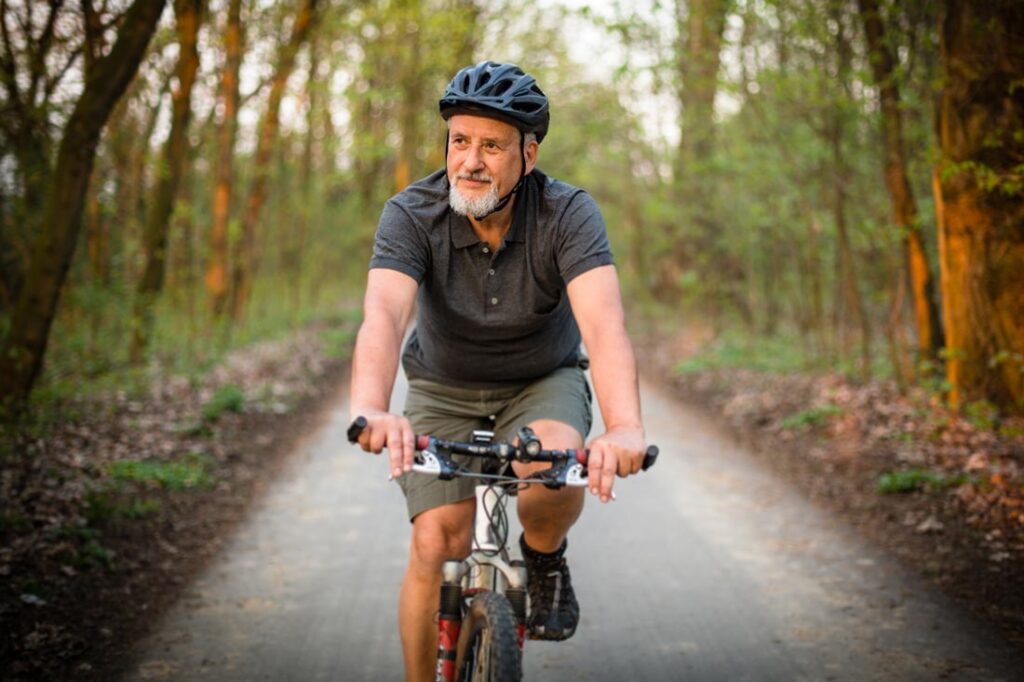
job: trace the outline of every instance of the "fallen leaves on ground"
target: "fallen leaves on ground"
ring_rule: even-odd
[[[125,622],[107,622],[115,618],[132,618],[147,610],[187,577],[188,571],[216,548],[219,529],[239,516],[260,477],[278,455],[271,449],[291,411],[323,393],[326,379],[343,363],[327,358],[319,330],[310,328],[283,340],[258,344],[233,352],[199,379],[153,373],[144,392],[117,391],[61,404],[47,426],[6,434],[0,470],[0,666],[15,679],[73,675],[88,680],[99,668],[84,655],[125,632]],[[219,394],[229,399],[216,409],[209,408]],[[167,584],[153,584],[150,574]]]
[[[937,397],[919,388],[902,395],[894,384],[883,382],[855,383],[838,374],[777,374],[734,368],[714,368],[682,373],[675,371],[683,357],[669,350],[683,345],[649,337],[640,341],[642,360],[651,376],[665,377],[678,396],[708,413],[779,472],[794,481],[813,499],[844,516],[868,535],[974,608],[1005,626],[1016,639],[1024,641],[1024,551],[1024,418],[996,418],[990,409],[965,416],[948,411]]]

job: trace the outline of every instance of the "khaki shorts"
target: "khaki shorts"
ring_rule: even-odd
[[[468,441],[474,429],[494,430],[496,440],[513,441],[519,428],[542,419],[558,421],[573,426],[585,441],[592,424],[591,393],[583,370],[575,367],[558,369],[543,378],[525,384],[497,389],[472,389],[452,387],[422,379],[411,379],[404,414],[409,418],[416,433],[451,440]],[[474,497],[474,489],[479,481],[471,478],[456,478],[450,481],[442,481],[435,476],[411,472],[397,479],[406,497],[410,521],[421,512]],[[476,471],[481,470],[486,460],[469,457],[453,457],[459,462]]]

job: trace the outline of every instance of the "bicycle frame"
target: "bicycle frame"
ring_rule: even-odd
[[[487,622],[495,618],[506,624],[514,617],[516,632],[515,646],[511,640],[511,628],[501,625],[503,654],[498,657],[506,674],[521,675],[520,662],[509,656],[517,647],[520,659],[524,648],[527,599],[527,573],[524,561],[510,559],[505,536],[499,541],[493,520],[498,512],[503,516],[508,493],[504,486],[539,484],[551,489],[586,485],[586,464],[590,454],[585,450],[543,450],[539,439],[528,426],[518,432],[516,445],[506,442],[492,443],[494,433],[489,431],[474,431],[472,444],[416,435],[415,440],[419,458],[412,468],[416,472],[437,476],[440,480],[450,480],[458,476],[468,476],[493,483],[481,483],[476,486],[476,511],[472,552],[466,559],[446,561],[443,565],[438,622],[438,640],[436,682],[454,682],[470,644],[473,628],[463,629],[463,613],[471,613],[471,625],[475,625],[480,614],[472,615],[477,596],[482,593]],[[450,459],[453,453],[492,459],[500,463],[541,461],[552,463],[550,468],[523,478],[472,472]],[[360,415],[350,424],[347,435],[350,442],[356,442],[368,421]],[[646,470],[655,464],[659,449],[651,444],[645,454],[641,469]],[[490,644],[481,645],[486,669],[492,662]],[[511,660],[512,668],[503,667]]]
[[[484,589],[506,595],[512,605],[517,620],[517,643],[522,653],[525,640],[526,594],[526,569],[522,562],[510,560],[507,546],[499,545],[491,521],[498,505],[505,503],[495,487],[481,484],[476,487],[476,511],[472,554],[464,560],[449,560],[442,566],[442,582],[438,625],[437,682],[455,682],[455,676],[461,661],[457,660],[460,642],[463,600]]]

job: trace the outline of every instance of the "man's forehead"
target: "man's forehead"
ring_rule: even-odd
[[[513,139],[517,134],[517,129],[508,123],[492,118],[467,114],[458,114],[448,118],[448,126],[451,133],[459,133],[468,135],[498,139]]]

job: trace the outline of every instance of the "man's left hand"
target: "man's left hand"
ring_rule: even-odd
[[[612,428],[587,444],[590,451],[588,463],[588,487],[593,494],[599,495],[602,502],[608,502],[612,497],[612,489],[616,475],[623,477],[638,473],[641,469],[646,450],[643,428]]]

